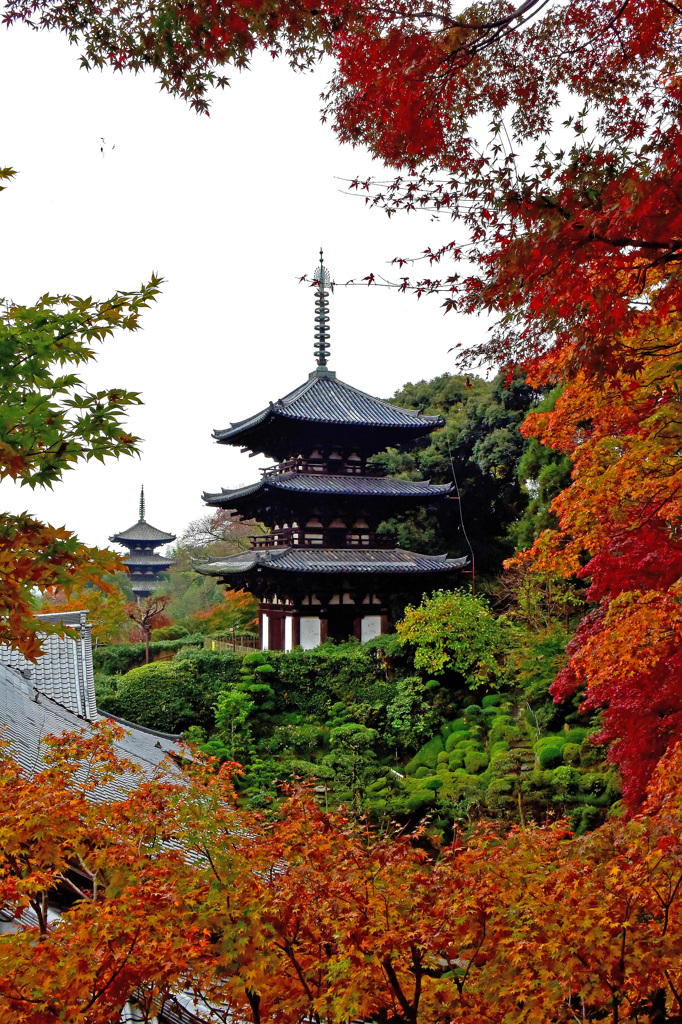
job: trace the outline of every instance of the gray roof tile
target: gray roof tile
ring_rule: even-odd
[[[330,495],[387,498],[404,498],[429,499],[446,497],[453,488],[450,484],[434,485],[427,481],[412,481],[391,477],[378,477],[350,475],[286,473],[268,475],[256,483],[230,491],[225,489],[217,494],[204,493],[203,498],[208,504],[226,508],[228,502],[271,490],[292,493],[302,493],[321,496]]]
[[[155,528],[141,519],[133,526],[127,530],[115,535],[109,537],[110,542],[115,543],[120,543],[125,545],[129,542],[149,542],[157,545],[163,543],[170,543],[176,539],[175,535],[168,534]]]
[[[276,572],[315,573],[329,574],[338,573],[383,573],[396,574],[451,573],[464,567],[467,562],[466,558],[448,559],[446,555],[426,555],[398,549],[332,549],[287,547],[249,551],[203,563],[195,563],[194,568],[204,575],[225,578],[239,574],[246,574],[259,568]]]
[[[330,372],[313,372],[307,381],[290,393],[256,414],[244,420],[231,424],[229,428],[214,431],[213,435],[220,443],[241,443],[242,436],[272,418],[280,417],[288,420],[373,427],[405,428],[412,434],[426,433],[445,424],[441,416],[426,416],[415,410],[399,407],[360,391],[340,380]]]

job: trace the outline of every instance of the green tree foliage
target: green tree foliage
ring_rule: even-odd
[[[517,548],[524,549],[530,546],[544,529],[556,529],[557,521],[550,507],[552,500],[570,484],[572,462],[567,455],[547,447],[534,436],[526,440],[525,449],[517,467],[517,475],[520,483],[529,496],[528,504],[520,518],[511,528],[511,535]],[[564,389],[563,385],[555,388],[536,405],[533,412],[551,412]]]
[[[137,291],[119,292],[102,302],[76,296],[44,294],[32,307],[4,301],[0,306],[0,480],[9,478],[31,488],[51,487],[62,479],[63,473],[80,463],[137,452],[137,441],[123,425],[129,408],[140,401],[138,394],[119,388],[90,392],[77,370],[96,359],[95,343],[102,342],[119,330],[138,330],[142,312],[158,294],[161,279],[154,277]],[[34,619],[31,595],[35,589],[44,594],[49,588],[62,588],[68,595],[71,589],[92,582],[106,590],[105,574],[121,568],[117,555],[83,546],[71,532],[38,522],[27,513],[17,516],[0,513],[0,639],[34,659],[41,651],[36,632],[47,627]],[[7,180],[14,172],[0,168],[0,180]]]
[[[510,626],[503,621],[495,618],[484,600],[459,591],[439,591],[429,597],[425,595],[420,606],[407,608],[404,619],[396,626],[400,641],[414,649],[414,666],[434,674],[441,674],[446,670],[459,676],[469,688],[485,685],[494,687],[499,681],[503,671],[502,662],[510,640]]]
[[[220,690],[238,670],[239,661],[229,656],[218,657],[209,652],[182,651],[180,657],[170,661],[159,661],[133,669],[109,683],[105,698],[99,697],[99,702],[103,709],[145,727],[178,734],[195,724],[206,730],[214,729],[215,722],[215,704]]]
[[[513,550],[509,535],[510,528],[524,512],[528,498],[518,476],[518,468],[527,445],[519,430],[528,410],[537,403],[538,393],[526,384],[523,375],[515,374],[510,380],[502,373],[490,383],[480,378],[445,374],[432,380],[406,385],[391,400],[397,404],[441,415],[446,419],[446,427],[401,449],[390,449],[376,460],[391,473],[414,479],[427,478],[436,483],[453,482],[453,466],[461,499],[461,508],[466,531],[474,551],[477,572],[488,573],[498,571],[502,562]],[[382,529],[396,538],[400,545],[429,553],[446,550],[459,554],[468,554],[468,547],[463,537],[458,509],[452,501],[440,515],[421,512],[388,521]]]
[[[253,521],[242,521],[221,509],[191,522],[181,536],[173,553],[174,563],[168,571],[163,588],[170,598],[166,611],[175,624],[185,627],[190,632],[200,631],[208,633],[231,628],[242,630],[252,627],[258,603],[247,595],[233,595],[215,583],[213,579],[195,572],[193,563],[209,557],[232,554],[250,547],[249,536],[263,531],[261,526]]]

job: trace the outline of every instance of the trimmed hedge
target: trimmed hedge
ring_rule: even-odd
[[[132,669],[143,665],[145,660],[145,642],[133,644],[114,644],[98,647],[93,652],[93,661],[95,670],[100,671],[108,675],[117,675],[126,673]],[[194,634],[174,640],[150,642],[150,659],[153,660],[164,652],[176,652],[186,645],[203,649],[204,637],[200,634]]]

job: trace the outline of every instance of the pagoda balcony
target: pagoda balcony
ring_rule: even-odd
[[[379,477],[387,475],[385,469],[379,466],[363,464],[360,460],[356,461],[330,458],[326,459],[314,459],[294,458],[270,467],[261,469],[263,479],[288,473],[340,475],[345,475]]]
[[[289,547],[329,549],[364,548],[372,548],[389,549],[394,547],[394,542],[371,531],[336,529],[311,530],[303,527],[293,527],[284,529],[274,530],[268,534],[250,536],[252,550]]]

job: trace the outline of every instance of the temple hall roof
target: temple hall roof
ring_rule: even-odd
[[[194,568],[203,575],[226,578],[236,575],[249,574],[260,569],[270,570],[275,573],[346,574],[366,573],[379,574],[418,574],[449,573],[462,568],[467,562],[466,558],[448,559],[446,555],[426,555],[399,549],[371,549],[351,548],[333,549],[288,547],[279,549],[250,550],[204,563],[195,563]]]
[[[367,394],[338,379],[332,371],[321,367],[311,373],[308,380],[290,393],[249,418],[232,424],[227,428],[214,431],[213,436],[219,443],[234,444],[248,444],[247,438],[253,432],[278,420],[302,423],[387,429],[413,437],[421,435],[445,424],[441,416],[427,416],[418,411],[401,407]]]
[[[271,492],[282,492],[286,494],[301,494],[311,497],[323,496],[415,499],[419,501],[445,498],[452,490],[451,484],[435,485],[427,481],[412,481],[391,477],[375,477],[350,474],[340,475],[308,473],[304,474],[291,472],[267,475],[254,484],[232,490],[224,489],[217,494],[204,493],[203,499],[208,505],[226,508],[230,507],[230,502],[238,502],[242,499]]]

